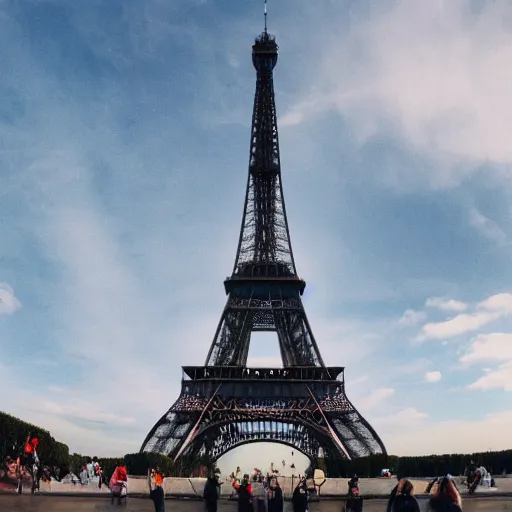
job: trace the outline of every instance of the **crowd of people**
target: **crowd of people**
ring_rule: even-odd
[[[462,499],[455,483],[453,479],[450,475],[446,475],[431,482],[425,491],[431,495],[427,505],[428,512],[462,512]],[[420,507],[418,502],[414,495],[414,486],[411,480],[397,477],[398,482],[391,492],[386,508],[386,512],[420,512]],[[359,480],[356,474],[352,479],[348,481],[348,495],[345,505],[345,512],[363,512],[363,499],[359,491]],[[437,485],[433,493],[431,493],[433,486]]]
[[[238,512],[282,512],[284,500],[283,492],[276,477],[270,474],[265,477],[259,476],[253,483],[247,473],[241,477],[240,467],[235,472],[231,474],[232,486],[238,498]],[[448,474],[442,477],[435,478],[423,492],[430,494],[426,510],[430,512],[462,512],[462,499],[456,484],[452,476]],[[414,494],[414,485],[411,480],[397,477],[397,483],[390,494],[386,508],[386,512],[420,512],[420,506]],[[348,481],[348,492],[343,508],[343,512],[362,512],[364,501],[359,488],[359,479],[356,475]],[[305,478],[300,478],[292,494],[292,502],[293,512],[307,512],[310,495]],[[208,479],[203,496],[206,503],[206,512],[217,512],[217,501],[220,495],[220,484],[214,475]],[[468,489],[470,493],[481,477],[481,470],[476,470],[474,479],[467,480]]]
[[[15,483],[18,493],[22,494],[23,486],[23,482],[30,481],[32,493],[39,488],[40,481],[51,483],[51,478],[52,468],[45,465],[40,462],[37,452],[39,445],[39,439],[29,432],[23,445],[18,449],[14,449],[15,454],[14,457],[8,455],[3,462],[3,466],[0,470],[0,481],[8,485]]]
[[[284,494],[275,472],[269,472],[265,477],[260,471],[254,474],[252,483],[249,474],[242,475],[239,466],[236,471],[231,474],[231,485],[238,499],[238,512],[283,512],[284,504]],[[220,483],[216,475],[212,475],[207,482],[203,496],[206,503],[206,512],[217,512],[217,504],[220,494]],[[307,512],[308,506],[308,489],[305,477],[300,477],[292,495],[293,512]]]
[[[7,489],[16,488],[17,493],[22,494],[24,487],[30,486],[32,493],[40,489],[40,483],[45,482],[51,491],[52,480],[59,482],[77,484],[87,486],[92,482],[96,483],[100,489],[105,484],[111,488],[112,480],[117,475],[122,473],[122,468],[108,480],[98,461],[85,461],[76,468],[78,476],[71,472],[62,477],[60,468],[46,465],[40,458],[38,454],[38,448],[40,448],[40,439],[30,431],[23,444],[20,448],[13,447],[13,455],[8,455],[0,466],[0,487]]]

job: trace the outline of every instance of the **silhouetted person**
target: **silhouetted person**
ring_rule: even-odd
[[[249,475],[245,474],[241,483],[233,482],[233,487],[237,490],[238,496],[238,512],[252,512],[252,488],[249,480]]]
[[[396,477],[397,479],[397,483],[395,486],[391,491],[386,510],[386,512],[392,512],[393,510],[393,505],[397,491],[400,480],[400,479],[397,473]]]
[[[363,498],[360,496],[358,487],[352,487],[349,491],[349,496],[345,504],[345,512],[362,512],[363,508]]]
[[[403,479],[399,481],[397,486],[396,491],[392,505],[392,512],[420,512],[419,504],[413,494],[414,489],[412,484],[409,480]]]
[[[271,482],[270,490],[271,492],[268,501],[268,512],[283,512],[284,504],[284,498],[282,489],[277,479]]]
[[[358,485],[359,479],[357,475],[357,474],[348,481],[348,491],[349,497],[352,493],[353,488],[354,489],[358,489]]]
[[[306,479],[303,477],[296,487],[293,493],[292,498],[293,512],[306,512],[308,507],[308,493]]]
[[[220,485],[217,478],[215,474],[211,474],[208,478],[205,484],[203,495],[205,502],[205,506],[206,512],[217,512],[217,503],[219,498],[220,492]]]

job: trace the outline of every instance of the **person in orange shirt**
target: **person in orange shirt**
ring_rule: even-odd
[[[155,479],[154,477],[155,482],[155,486],[163,486],[163,476],[157,469],[155,472]]]
[[[150,487],[150,499],[154,502],[155,512],[165,512],[165,493],[163,487],[164,477],[160,470],[158,466],[156,468],[148,472]]]

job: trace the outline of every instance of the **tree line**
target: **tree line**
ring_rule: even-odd
[[[361,477],[376,477],[381,475],[382,469],[389,469],[393,475],[398,475],[402,477],[431,477],[444,475],[448,473],[455,475],[463,475],[465,471],[472,463],[484,467],[494,475],[508,474],[512,473],[512,450],[479,452],[469,454],[452,454],[417,456],[410,456],[378,455],[352,460],[334,460],[326,458],[319,458],[310,466],[309,472],[316,468],[323,469],[328,477],[351,477],[356,474]]]
[[[4,461],[7,456],[16,457],[23,448],[27,435],[31,433],[39,438],[38,454],[42,463],[52,468],[59,468],[61,478],[71,472],[78,475],[83,465],[96,460],[102,468],[105,475],[109,478],[117,465],[125,465],[130,475],[146,475],[149,468],[153,468],[158,465],[165,476],[186,477],[205,476],[209,469],[215,469],[215,463],[209,456],[204,456],[198,459],[187,456],[183,456],[175,463],[167,457],[157,453],[141,453],[127,454],[123,457],[111,458],[100,457],[74,453],[70,455],[68,446],[55,440],[48,431],[37,426],[21,420],[6,413],[0,412],[0,461]]]
[[[36,426],[18,419],[6,413],[0,412],[0,460],[4,461],[7,456],[16,457],[23,448],[28,434],[31,433],[39,438],[40,442],[40,446],[38,452],[40,459],[50,466],[63,466],[69,459],[69,450],[68,446],[55,440],[48,431]]]

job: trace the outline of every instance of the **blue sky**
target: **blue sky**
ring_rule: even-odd
[[[0,409],[45,427],[76,451],[112,456],[138,450],[148,430],[178,396],[182,364],[203,364],[225,301],[222,281],[231,271],[238,239],[248,162],[249,132],[255,76],[250,57],[252,40],[262,29],[262,1],[194,0],[24,1],[0,1],[0,176],[0,364],[5,384]],[[298,273],[308,282],[303,301],[324,359],[331,365],[345,365],[348,396],[379,432],[391,453],[409,454],[510,448],[509,428],[512,423],[511,161],[512,87],[512,7],[505,2],[447,1],[269,1],[269,25],[281,48],[275,78],[284,189]],[[276,336],[255,334],[250,354],[254,364],[274,364],[279,355]],[[263,466],[276,451],[247,449],[243,457]],[[241,453],[227,457],[230,465]]]

